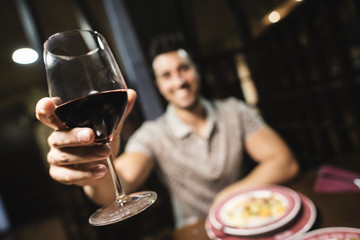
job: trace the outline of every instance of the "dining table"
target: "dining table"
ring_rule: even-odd
[[[320,165],[315,167],[310,167],[299,174],[300,175],[289,183],[282,185],[291,189],[308,197],[314,203],[316,210],[316,217],[312,226],[309,231],[322,228],[335,227],[341,227],[360,228],[360,187],[358,191],[319,192],[315,190],[315,184],[319,174]],[[206,217],[205,217],[189,225],[173,230],[166,239],[173,240],[208,240],[210,239],[206,231],[205,225],[206,221]],[[356,159],[345,161],[335,162],[335,166],[339,166],[349,170],[360,170],[360,159]]]

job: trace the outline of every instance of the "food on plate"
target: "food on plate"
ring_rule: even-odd
[[[246,198],[241,198],[236,201],[234,201],[226,208],[224,216],[224,220],[228,226],[241,228],[248,227],[255,227],[267,224],[276,220],[280,218],[284,215],[287,208],[287,202],[285,198],[281,195],[277,193],[272,193],[262,196],[250,196]]]

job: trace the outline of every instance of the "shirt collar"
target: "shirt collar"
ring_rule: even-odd
[[[193,130],[193,129],[182,121],[178,116],[172,104],[168,104],[165,116],[167,122],[170,129],[173,133],[175,137],[180,139],[185,137],[194,131]],[[205,98],[201,98],[202,104],[204,105],[207,116],[207,136],[209,137],[215,125],[217,119],[216,116],[214,106],[207,100]]]

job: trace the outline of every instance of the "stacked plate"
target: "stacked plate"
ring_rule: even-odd
[[[360,229],[358,228],[338,227],[329,227],[327,228],[323,228],[311,231],[305,234],[301,237],[301,240],[332,240],[336,239],[349,240],[353,240],[360,239]]]
[[[254,188],[239,192],[217,204],[211,208],[206,221],[206,230],[208,235],[211,239],[234,240],[252,239],[275,240],[294,239],[302,235],[312,227],[316,218],[316,209],[312,201],[304,195],[282,186],[275,185],[270,186]]]

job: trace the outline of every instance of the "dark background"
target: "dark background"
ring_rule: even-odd
[[[42,59],[42,44],[51,35],[57,32],[77,28],[90,28],[101,32],[108,41],[123,71],[129,86],[153,99],[157,99],[157,91],[147,91],[151,86],[151,78],[137,79],[126,67],[132,59],[123,57],[118,49],[122,46],[140,54],[142,64],[135,69],[151,72],[147,53],[150,38],[158,34],[176,32],[183,35],[198,61],[203,78],[203,92],[206,97],[222,98],[233,96],[246,100],[243,84],[249,81],[256,86],[258,101],[250,103],[257,108],[267,122],[283,136],[297,156],[304,170],[325,163],[339,163],[349,155],[358,160],[360,145],[359,113],[360,89],[360,2],[356,0],[306,0],[299,3],[292,0],[141,0],[51,0],[2,0],[0,11],[0,85],[0,197],[8,219],[7,224],[0,218],[0,239],[160,239],[173,225],[168,194],[154,175],[144,188],[156,190],[160,196],[156,204],[147,211],[127,221],[104,227],[91,227],[87,222],[88,217],[97,207],[87,200],[78,187],[60,185],[49,178],[46,162],[47,145],[46,140],[50,130],[38,123],[34,114],[36,100],[47,95],[45,74]],[[133,112],[127,120],[122,136],[124,144],[132,132],[146,119],[154,118],[164,107],[160,98],[157,112],[149,113],[143,109],[149,109],[140,98]],[[20,47],[32,47],[39,52],[40,58],[36,63],[29,65],[19,65],[11,61],[11,52]],[[263,18],[277,8],[285,17],[275,24],[270,24]],[[245,57],[249,72],[248,76],[240,78],[236,58]],[[132,41],[119,42],[119,28],[136,39],[136,44]],[[126,12],[117,16],[109,11],[108,5],[114,6],[113,12]]]

